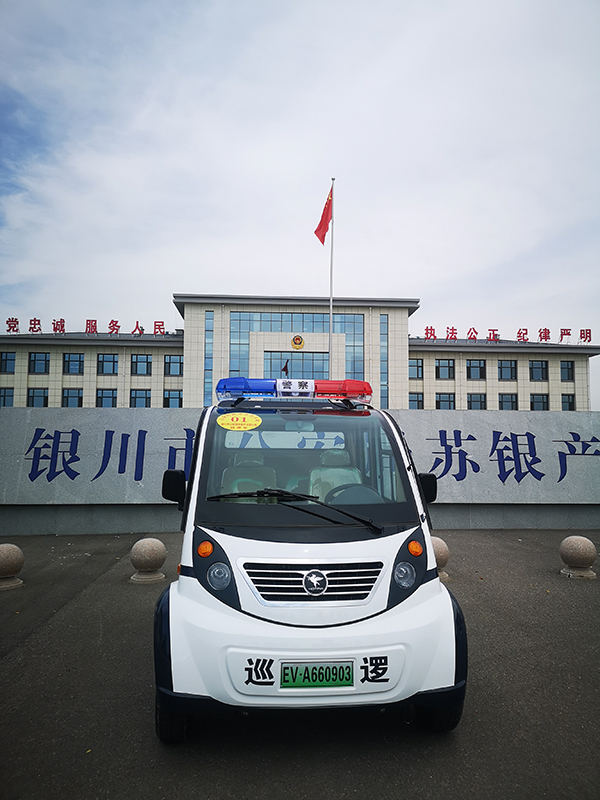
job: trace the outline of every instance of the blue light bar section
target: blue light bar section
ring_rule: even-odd
[[[246,397],[258,398],[263,397],[277,397],[277,391],[276,381],[267,379],[250,379],[243,377],[220,378],[215,389],[218,400],[231,398]]]

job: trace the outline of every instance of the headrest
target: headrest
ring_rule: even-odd
[[[233,462],[234,466],[264,466],[264,455],[259,451],[236,451]]]
[[[350,457],[348,451],[337,449],[328,449],[322,451],[320,460],[322,465],[328,467],[347,467],[350,463]]]

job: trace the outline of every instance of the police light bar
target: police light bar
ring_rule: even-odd
[[[296,399],[300,398],[347,399],[365,403],[371,403],[372,389],[370,384],[365,381],[347,379],[342,381],[299,379],[250,379],[243,377],[230,377],[219,380],[216,387],[217,400],[242,398],[255,399],[284,398]]]

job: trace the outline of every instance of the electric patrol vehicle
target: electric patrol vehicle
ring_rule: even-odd
[[[412,717],[433,731],[452,730],[460,721],[467,679],[467,648],[464,618],[456,600],[439,581],[431,538],[427,503],[435,499],[437,488],[434,474],[417,474],[402,431],[391,415],[371,407],[371,385],[362,381],[227,379],[217,383],[218,404],[201,412],[189,478],[180,470],[167,470],[163,477],[163,498],[180,503],[184,535],[179,576],[158,599],[155,615],[156,733],[164,743],[184,740],[190,718],[220,704],[244,709],[408,705]]]

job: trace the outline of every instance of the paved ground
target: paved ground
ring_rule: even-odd
[[[558,545],[566,533],[558,531],[438,531],[450,546],[449,585],[463,607],[469,632],[470,678],[464,717],[457,731],[439,738],[424,734],[388,714],[359,712],[226,716],[206,720],[184,746],[162,746],[153,731],[152,619],[154,602],[166,584],[146,586],[130,583],[129,549],[139,536],[18,537],[26,558],[23,588],[0,593],[0,794],[1,800],[110,799],[282,800],[286,798],[427,798],[495,800],[600,799],[600,581],[572,581],[559,575]],[[181,534],[161,535],[169,551],[165,572],[175,579]]]

